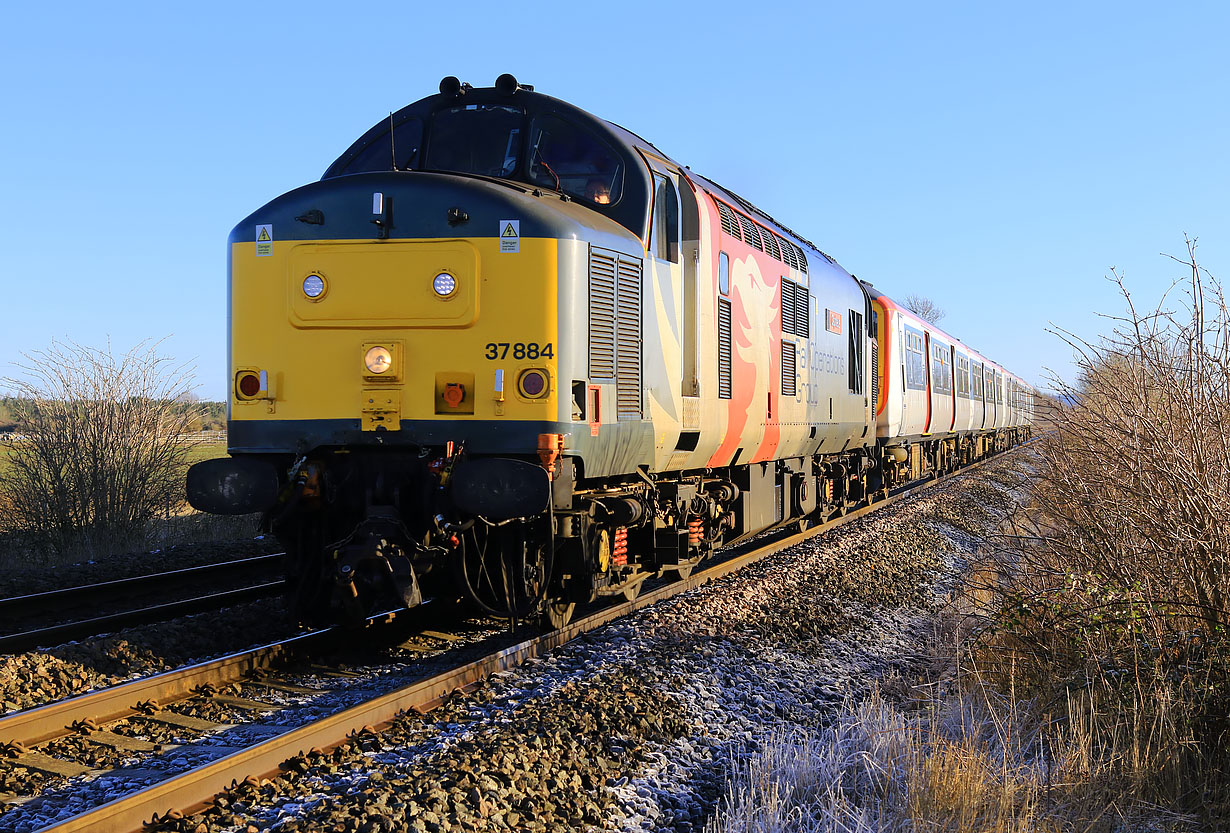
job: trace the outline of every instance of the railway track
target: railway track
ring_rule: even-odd
[[[268,597],[282,593],[284,582],[269,576],[279,568],[282,554],[271,554],[196,567],[45,592],[0,599],[0,622],[7,626],[8,632],[0,634],[0,653],[19,652],[136,625],[146,624]],[[246,586],[202,594],[201,585],[222,586],[241,581],[249,582]],[[170,601],[164,600],[177,595],[185,597]],[[264,579],[251,584],[254,577]]]
[[[730,574],[779,551],[913,495],[954,476],[948,475],[902,488],[885,499],[798,534],[777,537],[694,573],[688,578],[648,590],[636,599],[585,613],[564,630],[517,641],[497,639],[497,648],[476,658],[452,662],[440,672],[424,674],[407,685],[373,696],[328,716],[290,728],[280,727],[245,748],[237,749],[63,821],[51,828],[58,831],[110,831],[137,830],[152,819],[172,819],[206,806],[218,794],[233,786],[275,774],[284,762],[308,750],[333,748],[358,732],[374,730],[407,711],[428,712],[454,692],[541,655],[615,619]],[[172,725],[200,725],[164,711],[179,698],[206,697],[253,711],[275,706],[249,697],[215,693],[235,684],[267,690],[304,694],[303,687],[281,682],[269,673],[275,665],[312,656],[337,635],[337,631],[323,631],[239,654],[0,719],[0,742],[9,755],[35,768],[56,766],[41,758],[37,746],[70,732],[85,736],[92,743],[133,747],[104,728],[113,721],[136,718],[157,720],[159,713]],[[980,466],[981,462],[956,473],[964,474]],[[368,623],[378,625],[383,617]]]

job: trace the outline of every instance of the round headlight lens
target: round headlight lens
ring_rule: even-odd
[[[380,346],[370,348],[366,353],[364,360],[367,370],[373,374],[381,374],[387,372],[392,366],[392,355],[388,349]]]
[[[306,277],[303,282],[302,288],[304,293],[308,298],[315,299],[323,295],[325,288],[325,284],[324,279],[319,275],[313,274]]]
[[[522,372],[518,379],[518,384],[521,394],[528,398],[539,398],[545,395],[548,389],[548,380],[545,372],[538,369],[529,369]]]
[[[453,294],[456,289],[456,279],[450,273],[444,272],[439,272],[433,280],[433,289],[438,296],[443,297],[447,297]]]

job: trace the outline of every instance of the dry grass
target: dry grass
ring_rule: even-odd
[[[817,733],[769,737],[756,757],[736,764],[727,795],[706,829],[708,833],[792,832],[805,833],[940,831],[947,833],[1015,833],[1059,831],[1191,831],[1205,829],[1200,818],[1134,798],[1115,765],[1102,754],[1102,737],[1086,730],[1092,716],[1074,701],[1072,712],[1057,720],[1039,712],[1031,701],[1013,702],[986,689],[976,688],[912,703],[895,704],[876,691],[859,703],[847,703],[830,727]]]

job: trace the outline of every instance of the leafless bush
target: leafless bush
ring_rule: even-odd
[[[1223,771],[1230,737],[1230,470],[1230,314],[1219,282],[1196,262],[1194,241],[1188,240],[1182,278],[1155,309],[1141,311],[1117,272],[1113,276],[1127,304],[1127,314],[1113,318],[1113,333],[1097,344],[1060,331],[1076,352],[1079,375],[1074,385],[1057,384],[1059,399],[1045,416],[1052,430],[1041,439],[1033,527],[1008,550],[997,613],[984,633],[980,667],[1039,696],[1082,703],[1091,769],[1106,773],[1112,760],[1126,791],[1190,806],[1225,800],[1230,793]]]
[[[158,353],[158,343],[143,342],[122,356],[68,342],[55,342],[46,350],[25,354],[20,376],[3,380],[15,396],[10,403],[20,439],[10,445],[10,465],[0,484],[0,503],[6,505],[6,527],[50,553],[62,556],[73,552],[92,557],[126,545],[140,543],[149,520],[179,508],[186,455],[194,442],[186,433],[200,417],[187,395],[193,382],[190,371]]]

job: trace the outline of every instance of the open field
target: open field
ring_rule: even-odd
[[[210,440],[194,446],[190,451],[187,458],[189,465],[202,461],[226,456],[226,440],[214,440],[212,434]],[[4,441],[0,441],[0,478],[4,477],[11,464],[10,462],[14,444]]]

